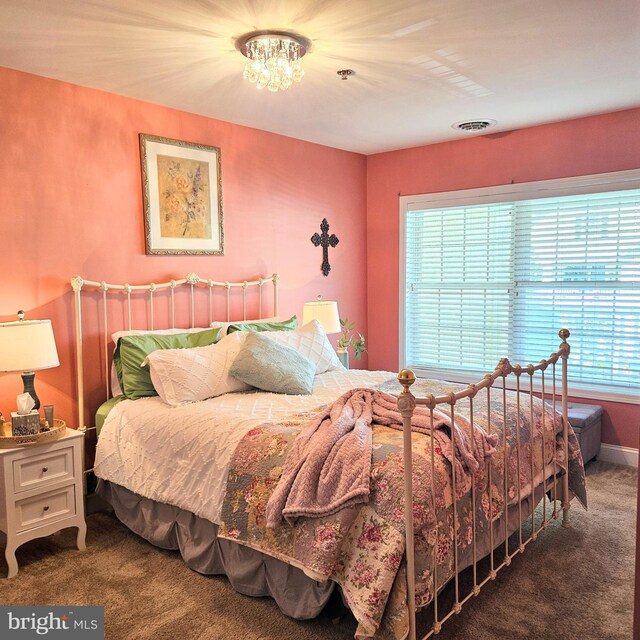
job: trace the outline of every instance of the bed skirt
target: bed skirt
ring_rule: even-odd
[[[318,616],[333,592],[336,583],[330,581],[323,583],[311,579],[299,569],[248,547],[217,537],[217,525],[188,511],[143,497],[119,485],[98,479],[96,493],[112,505],[117,518],[131,530],[156,546],[170,550],[179,550],[185,563],[194,571],[207,575],[226,575],[235,590],[245,595],[256,597],[271,596],[285,615],[297,619],[310,619]]]
[[[317,617],[329,600],[337,585],[331,581],[324,583],[313,580],[299,569],[258,551],[235,542],[217,537],[217,525],[188,511],[143,497],[119,485],[99,479],[95,492],[111,504],[118,519],[134,532],[156,546],[171,550],[179,550],[185,563],[193,570],[206,575],[226,575],[235,590],[245,595],[257,597],[271,596],[285,615],[301,620]],[[530,533],[529,523],[532,510],[545,498],[543,484],[535,488],[533,502],[530,496],[523,498],[519,509],[517,503],[508,507],[508,536],[513,536],[523,521],[527,539]],[[504,546],[504,516],[493,519],[494,546],[500,557]],[[490,548],[488,537],[481,537],[478,549],[478,559],[487,558]],[[469,558],[460,558],[461,573],[473,563]],[[453,586],[453,579],[441,586],[441,591]],[[510,546],[518,543],[515,535]],[[432,612],[432,603],[425,608]],[[483,572],[488,572],[488,562]],[[342,595],[338,586],[338,591],[343,603]]]

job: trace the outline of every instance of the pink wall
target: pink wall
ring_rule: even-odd
[[[88,279],[133,283],[182,277],[192,270],[206,278],[237,280],[278,272],[281,276],[281,314],[301,313],[302,303],[319,294],[339,301],[341,314],[354,320],[362,332],[366,329],[366,236],[366,159],[362,156],[7,69],[0,69],[0,138],[3,148],[0,157],[0,236],[3,247],[3,265],[0,274],[0,320],[14,319],[16,311],[22,307],[30,318],[52,318],[62,366],[37,373],[36,384],[43,403],[55,403],[58,415],[76,424],[72,300],[69,279],[77,273]],[[138,134],[142,132],[221,147],[225,244],[224,257],[145,256]],[[332,274],[326,279],[320,272],[322,252],[309,241],[325,216],[341,242],[331,253]],[[0,374],[0,408],[8,415],[22,386],[18,374]]]
[[[369,364],[370,368],[396,369],[398,365],[398,291],[399,195],[439,192],[640,168],[640,109],[635,109],[503,133],[367,156],[367,262]],[[605,403],[603,442],[638,447],[639,405]]]

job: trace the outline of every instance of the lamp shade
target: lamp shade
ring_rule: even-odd
[[[304,303],[303,308],[303,325],[313,320],[317,320],[327,334],[338,333],[341,331],[338,309],[336,301],[326,301],[319,299],[319,300]]]
[[[0,323],[0,372],[31,371],[55,367],[59,365],[58,353],[50,320],[21,320],[16,322]]]

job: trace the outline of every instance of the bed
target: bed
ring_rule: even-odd
[[[179,550],[188,566],[204,574],[226,574],[235,589],[248,595],[273,597],[284,614],[303,619],[318,615],[336,589],[357,620],[358,638],[416,638],[416,611],[428,609],[424,638],[439,632],[441,626],[550,524],[562,516],[567,527],[570,500],[574,495],[587,506],[580,450],[566,418],[568,332],[562,331],[560,349],[536,365],[512,366],[506,359],[474,386],[416,379],[411,372],[346,371],[339,363],[316,369],[310,394],[281,394],[253,389],[222,394],[209,399],[170,406],[160,396],[128,400],[112,397],[99,411],[100,432],[95,468],[99,493],[111,503],[119,520],[155,545]],[[95,388],[85,389],[84,361],[98,361],[106,398],[111,397],[111,321],[119,316],[132,331],[137,294],[144,301],[149,331],[156,331],[158,297],[166,293],[168,324],[175,328],[177,289],[185,286],[188,323],[192,330],[212,325],[216,298],[228,323],[232,315],[262,318],[264,285],[273,287],[273,316],[278,316],[278,276],[234,283],[202,279],[191,273],[186,279],[136,286],[72,279],[75,294],[80,425],[86,425],[85,398],[96,398]],[[364,399],[375,407],[368,425],[356,424],[348,436],[361,429],[357,447],[369,436],[368,453],[342,459],[333,447],[327,458],[340,486],[357,460],[360,476],[348,476],[347,500],[334,492],[323,510],[281,511],[274,525],[274,497],[282,493],[282,480],[290,476],[292,457],[327,425],[343,424],[329,415]],[[438,596],[449,582],[455,592],[451,610],[440,611]],[[471,586],[465,591],[459,577],[464,569],[472,572]],[[107,310],[110,295],[123,309],[115,314]],[[87,308],[100,327],[87,330]],[[207,319],[198,318],[197,302],[204,302]],[[314,336],[316,352],[323,336]],[[338,434],[335,442],[346,442],[346,435]]]

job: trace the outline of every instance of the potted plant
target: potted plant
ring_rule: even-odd
[[[366,346],[365,337],[354,329],[354,323],[345,318],[340,320],[341,333],[336,346],[336,351],[341,362],[348,370],[349,366],[349,348],[353,346],[353,352],[354,356],[357,360],[361,360],[362,354],[366,352]]]

